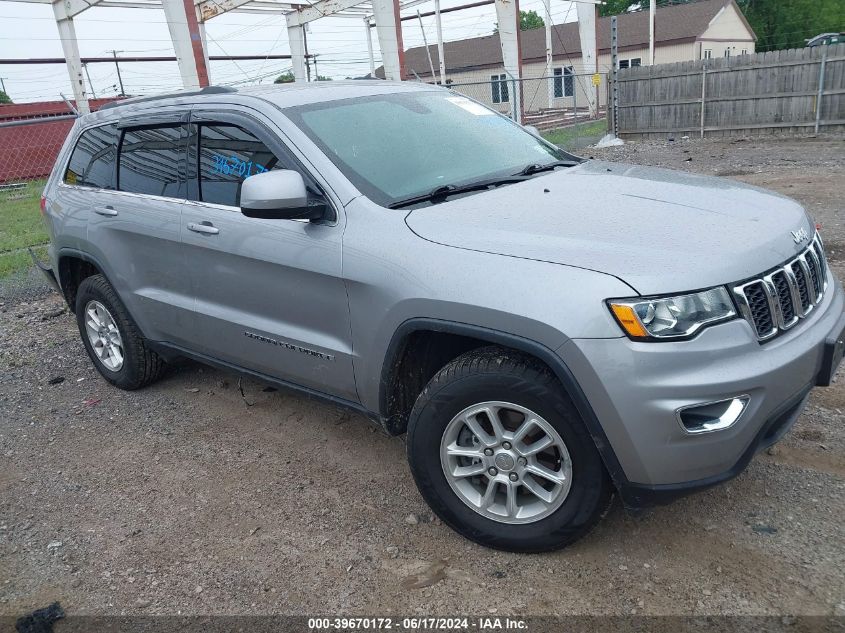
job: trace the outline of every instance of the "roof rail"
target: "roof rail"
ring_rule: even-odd
[[[195,90],[184,90],[147,96],[143,96],[135,97],[119,101],[114,101],[106,104],[99,108],[100,111],[131,104],[143,103],[168,98],[174,98],[199,95],[236,93],[238,89],[228,86],[210,86]]]

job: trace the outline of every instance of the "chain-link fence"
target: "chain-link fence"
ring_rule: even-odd
[[[607,93],[606,76],[598,74],[580,74],[568,73],[566,68],[561,68],[552,76],[531,77],[515,80],[504,74],[492,75],[490,81],[476,82],[451,82],[448,87],[524,124],[537,128],[544,137],[565,149],[575,151],[597,142],[607,131],[605,108]],[[591,103],[598,103],[598,108],[591,109]]]
[[[33,249],[42,259],[46,259],[46,246],[48,238],[40,212],[40,200],[44,185],[64,141],[73,123],[74,116],[63,116],[0,122],[0,147],[4,148],[0,156],[0,302],[38,297],[48,292],[49,288],[42,274],[33,264],[29,249]]]

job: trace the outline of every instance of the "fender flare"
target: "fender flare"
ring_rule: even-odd
[[[111,285],[111,283],[104,271],[104,268],[96,258],[88,253],[71,247],[61,247],[58,251],[56,257],[56,266],[57,264],[56,277],[61,290],[62,295],[68,302],[67,292],[63,284],[62,273],[62,260],[65,258],[76,258],[91,264],[95,266],[106,279]]]
[[[412,318],[401,323],[395,331],[388,346],[382,366],[379,387],[379,412],[381,419],[386,419],[388,411],[388,403],[390,378],[404,340],[412,333],[418,331],[429,331],[460,335],[474,338],[524,352],[539,359],[551,369],[572,401],[586,426],[614,484],[620,491],[627,487],[628,480],[589,401],[571,370],[553,350],[546,346],[533,340],[501,331],[470,324],[430,318]]]

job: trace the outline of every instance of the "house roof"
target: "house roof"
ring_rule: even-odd
[[[662,7],[657,10],[655,21],[655,40],[658,45],[694,40],[706,31],[714,17],[726,6],[735,0],[700,0],[700,1]],[[444,53],[448,70],[452,72],[474,68],[481,68],[502,65],[502,54],[498,34],[454,41],[444,43]],[[617,15],[618,49],[647,47],[649,39],[648,10]],[[581,47],[577,21],[553,26],[553,56],[581,57]],[[520,32],[523,62],[545,59],[545,28],[538,28]],[[405,50],[405,63],[408,72],[415,71],[419,76],[430,75],[428,59],[424,45]],[[599,18],[597,27],[600,50],[607,51],[610,47],[601,45],[610,41],[610,17]],[[436,45],[429,45],[429,49],[435,69],[440,64]],[[383,66],[376,70],[376,76],[383,77]]]

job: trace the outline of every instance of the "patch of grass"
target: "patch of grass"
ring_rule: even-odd
[[[27,269],[33,264],[26,247],[46,244],[48,237],[40,211],[40,198],[45,182],[44,180],[28,181],[25,188],[10,190],[0,190],[0,279],[19,271]],[[44,253],[47,249],[41,249]]]
[[[27,249],[12,252],[0,253],[0,279],[4,279],[21,272],[30,269],[33,265],[32,259]],[[34,246],[33,249],[42,261],[47,261],[47,248],[44,244],[39,246]]]
[[[607,122],[605,118],[597,120],[548,131],[542,132],[542,136],[547,140],[565,149],[577,149],[593,143],[600,139],[606,133],[607,127]]]

